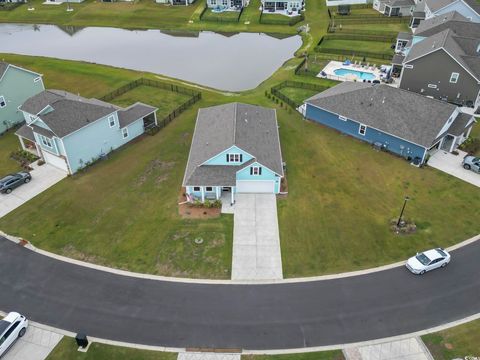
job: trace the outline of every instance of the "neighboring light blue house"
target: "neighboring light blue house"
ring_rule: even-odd
[[[457,148],[468,136],[475,121],[472,115],[461,113],[458,107],[445,102],[428,98],[419,94],[381,84],[374,84],[350,82],[344,82],[312,97],[306,101],[306,118],[335,129],[358,139],[374,144],[378,148],[398,155],[417,164],[422,164],[426,161],[428,152],[440,149],[451,152]]]
[[[0,134],[12,127],[24,121],[23,113],[17,108],[32,96],[39,93],[44,90],[42,75],[26,69],[10,64],[4,62],[0,62]]]
[[[456,11],[471,21],[479,23],[480,21],[480,4],[475,0],[425,0],[424,7],[425,19],[430,19],[430,18],[443,15],[449,12]]]
[[[69,174],[73,174],[82,168],[144,133],[145,130],[156,125],[156,108],[140,103],[136,103],[126,108],[122,108],[96,99],[87,99],[67,92],[56,90],[46,90],[28,99],[20,108],[27,123],[16,132],[23,149],[33,152],[50,164],[65,171]]]
[[[284,176],[276,113],[274,109],[238,103],[229,104],[200,109],[198,113],[188,161],[183,182],[188,200],[192,201],[197,200],[203,202],[207,199],[216,200],[220,199],[224,193],[228,193],[232,204],[235,202],[235,193],[266,193],[279,194],[281,185],[281,180]]]

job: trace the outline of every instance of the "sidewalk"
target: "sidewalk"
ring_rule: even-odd
[[[343,353],[344,353],[346,360],[434,360],[425,345],[419,337],[413,337],[408,339],[372,345],[368,345],[356,348],[350,348],[344,349]]]

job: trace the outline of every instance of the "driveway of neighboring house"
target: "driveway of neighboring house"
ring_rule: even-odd
[[[277,215],[276,196],[273,194],[237,194],[234,209],[234,233],[233,248],[232,271],[232,280],[271,280],[283,278],[279,233]]]
[[[480,188],[480,174],[473,172],[473,171],[464,169],[461,164],[464,157],[468,154],[462,151],[456,150],[460,153],[458,155],[454,155],[450,153],[441,150],[437,150],[429,159],[427,164],[432,167],[449,174],[460,179],[476,186]]]
[[[33,169],[31,172],[32,177],[32,181],[15,189],[9,194],[0,194],[0,218],[6,215],[37,195],[49,188],[67,176],[67,173],[51,165],[45,164],[39,167],[36,163],[31,165]]]

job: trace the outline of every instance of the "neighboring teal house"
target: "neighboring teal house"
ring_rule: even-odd
[[[231,203],[235,202],[235,193],[271,193],[276,194],[280,193],[281,180],[284,176],[283,166],[276,114],[275,110],[262,107],[238,103],[232,103],[213,107],[200,109],[198,113],[188,161],[183,182],[188,200],[192,201],[219,200],[224,193],[228,193]]]
[[[28,99],[20,108],[27,123],[16,132],[23,149],[36,153],[46,162],[71,174],[75,172],[139,136],[147,129],[157,124],[156,113],[156,108],[140,103],[136,103],[126,108],[122,108],[96,99],[87,99],[67,92],[56,90],[46,90]]]
[[[17,108],[30,97],[43,91],[44,87],[42,79],[42,75],[4,62],[0,62],[0,135],[13,126],[24,121],[23,113]]]

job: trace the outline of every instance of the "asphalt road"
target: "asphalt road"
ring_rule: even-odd
[[[4,311],[19,311],[35,321],[76,332],[82,330],[91,336],[134,343],[174,347],[239,348],[252,350],[308,347],[362,341],[408,333],[450,322],[480,312],[480,240],[453,252],[451,265],[422,276],[414,276],[402,267],[366,275],[330,280],[283,284],[259,285],[222,285],[179,283],[142,279],[117,275],[70,264],[40,255],[0,237],[0,309]]]

